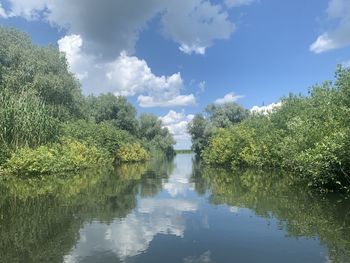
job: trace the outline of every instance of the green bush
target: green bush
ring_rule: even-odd
[[[211,137],[208,146],[201,152],[205,163],[217,165],[256,167],[277,167],[292,171],[297,174],[311,186],[322,190],[341,191],[350,191],[350,102],[349,98],[350,80],[350,69],[338,68],[336,81],[334,85],[329,82],[311,88],[308,96],[292,95],[282,99],[282,106],[266,116],[253,114],[248,118],[239,123],[223,129],[216,130]]]
[[[74,122],[70,122],[63,125],[63,135],[74,138],[77,140],[93,145],[108,152],[111,158],[115,158],[118,152],[118,149],[124,144],[130,143],[138,139],[135,138],[126,131],[121,130],[117,128],[113,123],[107,122],[96,123],[83,120],[79,120]]]
[[[50,145],[40,146],[34,149],[28,147],[24,147],[14,152],[9,160],[5,163],[4,168],[5,174],[17,175],[17,176],[40,175],[59,173],[69,171],[75,171],[94,166],[106,160],[106,154],[102,151],[96,148],[87,145],[70,138],[62,138],[59,143],[52,144]]]
[[[121,146],[118,152],[117,156],[116,161],[121,162],[135,162],[144,161],[149,159],[149,155],[147,151],[139,144],[137,143],[133,143],[135,144],[128,144]]]

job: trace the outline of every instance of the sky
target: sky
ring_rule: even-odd
[[[53,44],[66,54],[70,71],[80,80],[84,94],[99,94],[109,92],[119,95],[127,96],[129,100],[140,112],[153,113],[159,116],[175,137],[178,149],[190,148],[190,138],[186,131],[187,123],[210,103],[236,102],[249,109],[277,103],[280,98],[291,93],[307,94],[309,86],[328,80],[333,80],[337,64],[350,66],[350,0],[145,0],[0,0],[0,25],[26,31],[37,45]]]

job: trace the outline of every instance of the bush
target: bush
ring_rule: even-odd
[[[98,124],[96,123],[83,120],[78,120],[80,121],[70,122],[63,125],[63,135],[74,138],[79,141],[85,142],[89,144],[89,145],[93,145],[108,152],[108,153],[111,158],[115,158],[117,154],[120,147],[124,144],[130,143],[136,140],[135,138],[126,131],[121,130],[115,127],[116,126],[109,122],[102,122]]]
[[[13,153],[10,159],[5,163],[4,168],[5,174],[9,174],[21,176],[36,175],[41,175],[57,173],[69,171],[75,171],[93,166],[104,161],[106,157],[106,154],[95,147],[92,147],[70,138],[61,138],[60,143],[56,143],[49,146],[41,146],[34,149],[27,147],[22,148]]]
[[[338,68],[335,85],[329,82],[312,87],[309,92],[309,96],[290,95],[282,100],[282,106],[266,116],[253,115],[239,123],[230,127],[216,131],[209,140],[209,144],[201,154],[206,163],[217,165],[230,165],[234,168],[238,166],[257,167],[279,167],[296,173],[301,179],[306,180],[309,186],[315,187],[323,191],[350,191],[350,102],[349,98],[350,76],[350,69],[344,69]]]
[[[149,155],[147,151],[139,144],[137,143],[133,143],[135,144],[127,144],[122,146],[118,151],[117,157],[116,160],[118,162],[135,162],[144,161],[149,159]]]

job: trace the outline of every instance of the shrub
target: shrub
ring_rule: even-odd
[[[118,162],[135,162],[144,161],[148,159],[149,159],[149,155],[147,151],[139,144],[137,143],[133,143],[135,144],[127,144],[122,146],[118,151],[117,157],[116,160]]]
[[[126,131],[121,130],[115,127],[116,126],[109,122],[102,122],[98,124],[96,123],[83,120],[78,120],[80,121],[70,122],[63,125],[63,135],[74,138],[79,141],[85,142],[89,144],[89,145],[93,145],[108,152],[108,153],[111,158],[115,158],[117,154],[118,150],[123,144],[130,143],[136,140],[135,138]]]
[[[69,171],[75,171],[93,166],[104,161],[106,155],[101,151],[95,147],[92,147],[70,138],[62,138],[59,143],[52,144],[50,145],[40,146],[34,149],[28,147],[24,147],[14,152],[9,160],[4,164],[4,172],[7,174],[11,174],[20,176],[35,175],[41,175],[57,173]]]

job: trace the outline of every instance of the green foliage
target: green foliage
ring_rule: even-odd
[[[127,144],[120,147],[117,154],[117,159],[115,159],[119,162],[136,162],[145,161],[149,159],[149,155],[145,149],[139,144],[137,143],[133,143],[135,144]]]
[[[281,167],[296,173],[311,186],[323,190],[350,191],[350,124],[349,120],[350,102],[348,93],[350,84],[350,70],[338,68],[336,81],[334,85],[328,82],[312,87],[309,92],[309,96],[302,96],[290,95],[282,100],[282,106],[267,116],[253,114],[248,118],[240,123],[224,129],[216,131],[210,140],[208,147],[201,154],[206,163],[218,165],[261,167]]]
[[[115,158],[117,154],[119,148],[124,144],[131,143],[138,139],[136,139],[126,131],[116,128],[114,124],[109,122],[104,122],[98,123],[83,120],[79,120],[74,122],[70,122],[63,125],[63,132],[64,136],[75,138],[77,140],[88,143],[89,145],[93,145],[108,152],[111,158]]]
[[[20,147],[35,147],[49,142],[55,140],[59,130],[57,120],[52,116],[47,106],[40,97],[37,96],[35,91],[31,90],[22,91],[19,93],[14,93],[7,89],[0,90],[0,148],[2,148],[2,155]]]
[[[103,94],[97,97],[91,96],[87,98],[87,105],[88,117],[99,123],[106,121],[112,122],[118,128],[129,132],[134,135],[138,134],[137,133],[137,127],[136,110],[125,98],[120,96],[117,97],[110,93],[107,94]]]
[[[162,127],[161,123],[156,116],[142,117],[140,121],[136,118],[136,110],[126,98],[109,93],[98,96],[83,97],[78,81],[68,70],[66,58],[57,48],[50,46],[46,47],[34,45],[26,34],[14,30],[0,27],[0,159],[0,165],[4,164],[11,155],[23,154],[23,157],[29,156],[35,159],[35,154],[46,156],[44,152],[49,152],[52,147],[51,143],[57,143],[58,138],[64,136],[74,138],[80,143],[92,149],[98,148],[100,152],[107,153],[111,159],[116,157],[121,146],[125,144],[139,143],[149,151],[172,155],[173,151],[174,139],[167,129]],[[57,171],[60,166],[64,172],[65,166],[58,164],[61,160],[57,159],[57,167],[53,168]],[[46,173],[48,168],[38,169],[38,173]],[[62,142],[56,148],[70,147]],[[145,157],[131,157],[136,159]]]
[[[82,97],[79,85],[75,78],[68,72],[66,58],[55,48],[50,46],[48,47],[37,46],[31,43],[30,38],[25,34],[16,30],[0,27],[0,90],[6,89],[14,93],[20,94],[29,89],[34,90],[36,93],[52,111],[55,117],[62,119],[81,116],[81,109]]]
[[[188,131],[192,138],[192,149],[196,154],[201,155],[202,151],[208,146],[209,139],[212,135],[215,130],[221,128],[226,128],[232,125],[240,122],[245,119],[248,115],[248,111],[239,105],[235,103],[226,103],[222,105],[212,104],[208,105],[205,110],[205,115],[201,114],[197,114],[192,121],[188,124]]]
[[[95,147],[89,146],[75,140],[68,138],[62,138],[60,142],[51,145],[41,146],[35,149],[24,147],[14,152],[9,160],[4,165],[5,169],[4,170],[5,174],[18,175],[18,176],[37,175],[41,175],[57,173],[68,171],[75,171],[97,165],[97,164],[102,162],[105,158],[105,154]]]
[[[189,123],[187,128],[192,140],[192,150],[198,155],[200,155],[203,149],[207,146],[211,132],[211,128],[210,124],[205,118],[202,114],[196,114],[192,121]]]
[[[233,124],[238,123],[245,119],[248,115],[248,111],[241,106],[236,103],[225,103],[221,105],[213,104],[211,104],[206,107],[205,111],[207,114],[209,119],[214,127],[221,128],[225,128],[230,126]]]
[[[162,123],[156,115],[150,114],[141,114],[139,123],[139,136],[144,142],[145,147],[151,151],[151,152],[155,152],[159,151],[169,156],[174,155],[174,151],[173,146],[175,142],[172,136],[167,128],[162,128]]]

